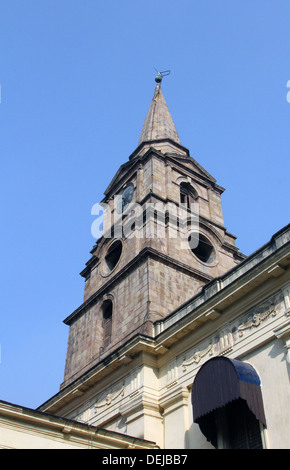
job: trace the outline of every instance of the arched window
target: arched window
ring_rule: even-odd
[[[190,209],[190,205],[195,202],[198,196],[197,193],[193,187],[188,183],[181,183],[180,186],[180,203],[186,207],[188,209]]]
[[[113,306],[112,302],[109,298],[107,301],[106,299],[102,306],[103,322],[103,347],[105,348],[111,343],[112,329],[112,322]]]

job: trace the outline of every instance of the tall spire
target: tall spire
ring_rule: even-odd
[[[166,103],[162,92],[160,83],[162,78],[159,74],[155,79],[157,83],[152,101],[145,120],[139,141],[139,145],[144,142],[152,141],[157,140],[168,139],[172,140],[180,145],[180,140],[172,118]]]

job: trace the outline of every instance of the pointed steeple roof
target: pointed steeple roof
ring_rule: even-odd
[[[170,139],[179,144],[180,144],[180,140],[172,118],[166,103],[162,92],[160,83],[157,83],[151,103],[144,123],[139,142],[139,145],[144,142],[166,139]]]

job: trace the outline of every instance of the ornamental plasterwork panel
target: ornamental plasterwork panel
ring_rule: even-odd
[[[204,349],[195,351],[193,355],[192,355],[187,361],[185,357],[184,360],[182,364],[183,368],[183,371],[186,371],[188,366],[192,365],[193,364],[198,364],[202,359],[208,355],[208,356],[212,356],[213,354],[213,346],[210,342],[209,345],[205,348]]]
[[[183,371],[186,371],[188,367],[194,364],[199,364],[199,362],[205,358],[208,359],[214,356],[220,355],[224,355],[231,351],[236,341],[235,335],[237,336],[235,329],[225,328],[217,333],[212,340],[209,341],[205,346],[198,348],[190,358],[185,358],[182,364],[183,368]]]
[[[253,330],[257,329],[271,318],[275,317],[281,309],[282,295],[279,293],[274,297],[259,306],[241,320],[221,329],[206,343],[201,344],[189,357],[184,357],[182,365],[184,373],[188,367],[198,363],[204,359],[208,359],[213,356],[228,354],[246,333],[252,334]],[[289,291],[286,291],[290,294],[290,284],[288,287]]]
[[[115,391],[111,391],[111,393],[106,393],[102,395],[100,399],[96,402],[94,406],[95,410],[96,415],[100,409],[106,408],[113,404],[117,399],[120,400],[120,398],[124,397],[125,391],[125,387],[123,383],[122,386],[118,389]]]
[[[240,337],[242,337],[247,330],[251,334],[254,328],[256,329],[267,323],[270,319],[276,317],[279,313],[283,311],[283,294],[280,292],[273,297],[256,308],[241,321],[237,328]]]
[[[105,410],[116,402],[121,400],[124,396],[125,392],[125,388],[124,383],[111,388],[109,393],[107,392],[102,393],[97,399],[86,403],[85,406],[86,409],[84,409],[76,415],[73,419],[83,422],[88,422],[98,415],[101,411]]]
[[[263,322],[271,316],[276,316],[277,314],[276,306],[274,305],[265,310],[261,309],[261,311],[258,311],[249,317],[245,322],[238,326],[239,336],[243,336],[244,332],[244,330],[246,330],[259,327]]]
[[[139,394],[141,385],[141,375],[140,368],[136,368],[138,369],[132,371],[126,380],[127,384],[125,384],[125,380],[119,383],[102,393],[98,396],[91,400],[86,402],[86,404],[81,408],[83,409],[78,411],[73,419],[75,419],[83,422],[87,422],[91,420],[99,415],[105,411],[112,405],[116,403],[120,403],[125,396],[129,396],[131,398]]]

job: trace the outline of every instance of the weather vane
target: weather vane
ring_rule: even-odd
[[[155,78],[155,80],[157,83],[161,83],[163,76],[169,75],[170,74],[170,70],[167,70],[162,72],[158,71],[154,66],[155,71],[156,69],[157,75]]]

